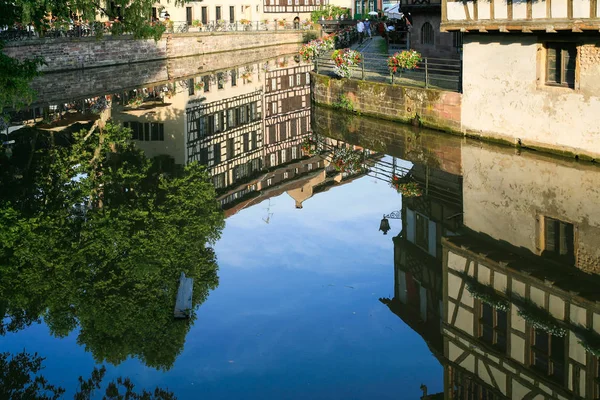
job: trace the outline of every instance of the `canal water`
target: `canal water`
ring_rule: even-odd
[[[288,55],[171,77],[177,67],[158,64],[135,76],[114,68],[40,77],[34,84],[40,94],[30,108],[12,116],[0,165],[0,311],[2,315],[0,398],[17,398],[24,388],[16,376],[43,376],[49,383],[65,389],[59,398],[72,398],[95,368],[105,371],[92,398],[101,398],[109,382],[128,377],[137,391],[164,388],[180,399],[514,399],[597,398],[600,393],[600,312],[598,288],[600,268],[600,170],[594,165],[466,140],[436,132],[315,107],[310,100],[310,67]],[[157,190],[152,184],[194,162],[205,166],[219,205],[198,199],[211,189],[193,186],[198,196],[168,203],[173,208],[142,210],[132,206]],[[139,156],[132,148],[106,148],[98,153],[74,146],[73,133],[109,121],[128,127]],[[115,153],[105,158],[102,191],[93,205],[66,188],[85,188],[90,175],[78,172],[81,165],[50,167],[84,154],[92,165],[102,151]],[[184,270],[195,279],[191,319],[173,319],[179,273]],[[111,171],[120,151],[123,171],[159,159],[162,173],[141,177]],[[64,238],[64,226],[76,226],[77,235]],[[62,186],[49,184],[66,174]]]

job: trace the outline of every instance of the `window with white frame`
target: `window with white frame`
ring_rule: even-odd
[[[270,156],[270,166],[275,166],[276,164],[276,154],[274,153],[273,152]]]
[[[281,163],[285,163],[286,161],[286,150],[281,150]]]
[[[293,75],[289,75],[289,87],[293,87],[294,85],[294,77]]]

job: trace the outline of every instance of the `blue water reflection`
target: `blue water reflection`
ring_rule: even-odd
[[[203,398],[218,399],[235,398],[322,399],[399,398],[419,398],[421,382],[432,391],[442,391],[443,379],[442,368],[422,339],[377,299],[393,296],[393,244],[390,236],[398,234],[401,228],[400,221],[393,221],[391,234],[385,237],[378,230],[380,215],[401,208],[401,197],[387,185],[370,177],[364,177],[353,182],[316,195],[303,203],[303,209],[296,209],[294,199],[284,194],[243,210],[229,218],[222,237],[216,247],[220,269],[219,287],[198,310],[198,318],[188,334],[184,349],[171,370],[162,372],[146,367],[137,360],[129,360],[116,367],[108,365],[106,381],[119,376],[129,376],[138,388],[168,387],[181,399]],[[2,351],[37,351],[46,358],[44,375],[52,382],[59,382],[71,392],[75,390],[77,376],[89,374],[94,365],[92,356],[76,343],[78,330],[63,339],[52,338],[43,324],[3,337]],[[264,220],[270,212],[269,224]]]

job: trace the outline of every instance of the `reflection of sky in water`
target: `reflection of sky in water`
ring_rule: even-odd
[[[393,251],[392,236],[399,233],[400,221],[391,221],[392,231],[385,237],[378,230],[381,214],[400,209],[400,197],[384,182],[366,177],[344,186],[335,187],[304,202],[304,209],[298,210],[287,194],[271,199],[269,225],[262,220],[267,216],[268,201],[242,211],[228,219],[222,238],[216,247],[220,268],[220,284],[198,311],[198,319],[187,336],[184,350],[170,371],[162,373],[143,366],[137,360],[129,360],[108,370],[107,377],[130,376],[138,388],[160,385],[174,391],[179,398],[299,399],[420,398],[420,383],[428,384],[430,394],[442,390],[443,380],[442,369],[422,339],[378,301],[378,297],[393,297]],[[88,376],[93,366],[92,356],[76,344],[76,332],[63,340],[51,338],[45,325],[37,325],[17,334],[10,334],[2,338],[2,351],[36,351],[46,358],[44,375],[51,381],[73,389],[78,375]]]

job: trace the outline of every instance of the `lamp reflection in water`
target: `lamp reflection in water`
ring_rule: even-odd
[[[389,219],[401,219],[401,212],[399,211],[394,211],[391,213],[386,215],[384,214],[382,219],[380,223],[380,227],[379,229],[381,232],[382,230],[384,235],[387,235],[387,233],[391,228],[389,223]]]

